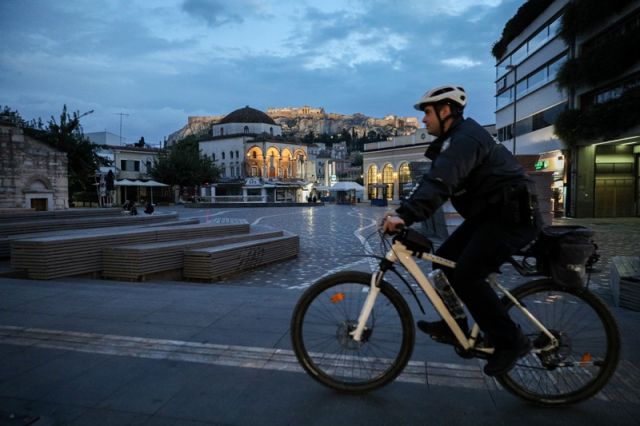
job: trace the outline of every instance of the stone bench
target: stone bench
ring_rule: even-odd
[[[188,279],[210,282],[216,281],[239,272],[253,269],[259,266],[296,257],[299,251],[299,237],[284,230],[282,236],[253,241],[241,242],[206,248],[187,250],[184,255],[184,263],[183,276]]]
[[[100,216],[120,216],[123,208],[75,208],[63,210],[42,211],[38,211],[31,209],[24,208],[6,209],[0,209],[0,224],[8,222],[29,221],[57,219],[82,218]]]
[[[615,306],[618,306],[636,311],[640,311],[640,256],[614,256],[611,260],[611,267],[610,282]]]
[[[207,238],[249,232],[249,223],[230,224],[203,224],[179,226],[104,228],[77,231],[69,234],[21,239],[11,242],[11,265],[13,269],[25,271],[30,279],[50,279],[83,274],[99,274],[103,267],[103,250],[108,247],[142,243],[150,243],[177,240]]]
[[[156,215],[132,216],[102,216],[81,218],[53,219],[43,220],[10,222],[0,223],[0,258],[4,258],[9,257],[11,241],[18,238],[23,235],[33,236],[35,234],[57,232],[67,230],[74,230],[134,225],[143,226],[148,224],[175,221],[178,219],[178,214],[176,212]]]
[[[103,252],[103,268],[102,275],[107,278],[145,281],[148,276],[156,274],[182,270],[184,265],[184,253],[188,250],[226,245],[230,244],[255,241],[282,236],[282,231],[264,230],[254,230],[245,234],[237,234],[218,237],[149,243],[109,247],[105,248]],[[225,224],[224,220],[219,222]]]

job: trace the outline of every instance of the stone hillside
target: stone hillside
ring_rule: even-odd
[[[326,113],[321,109],[314,110],[310,113],[301,113],[303,109],[279,108],[271,108],[266,111],[283,129],[284,134],[301,138],[312,131],[315,135],[326,134],[337,134],[345,130],[360,137],[371,131],[378,133],[403,135],[404,134],[412,134],[419,126],[419,120],[414,117],[399,117],[391,115],[384,118],[372,118],[359,113],[348,115]],[[200,116],[196,117],[189,117],[188,123],[181,129],[168,136],[168,142],[172,143],[190,135],[208,133],[213,125],[223,118],[223,116]]]

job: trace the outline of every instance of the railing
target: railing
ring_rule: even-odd
[[[197,197],[197,202],[212,203],[264,203],[267,201],[266,196],[258,195],[249,195],[247,196],[237,195],[235,196],[201,196]]]

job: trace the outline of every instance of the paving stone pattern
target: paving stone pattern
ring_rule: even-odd
[[[284,288],[304,288],[321,276],[333,271],[345,269],[370,270],[369,262],[361,256],[366,253],[359,235],[369,239],[371,247],[379,253],[374,224],[388,209],[361,204],[356,206],[334,205],[329,204],[319,208],[280,208],[219,210],[202,210],[192,213],[188,210],[180,211],[181,218],[193,213],[205,221],[212,221],[219,217],[242,218],[252,223],[256,221],[260,224],[290,231],[300,236],[300,253],[298,258],[266,267],[252,273],[230,278],[224,283],[246,286],[270,286]],[[615,256],[640,254],[640,218],[610,219],[572,219],[563,218],[553,220],[556,225],[583,225],[593,229],[601,258],[596,267],[598,271],[591,276],[590,288],[604,298],[611,299],[609,280],[611,257]],[[512,287],[531,278],[522,278],[510,265],[504,265],[500,281],[508,287]]]

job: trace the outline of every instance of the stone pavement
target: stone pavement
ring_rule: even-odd
[[[627,425],[640,424],[640,339],[638,331],[640,313],[612,307],[607,264],[612,255],[640,254],[640,219],[561,220],[565,223],[590,225],[596,231],[602,254],[601,271],[592,278],[592,288],[609,304],[620,325],[623,342],[620,366],[613,380],[599,395],[584,403],[562,409],[544,409],[519,401],[481,373],[482,361],[459,359],[449,347],[437,344],[419,334],[411,364],[397,381],[375,392],[359,396],[342,395],[324,388],[303,373],[292,355],[288,332],[291,310],[304,288],[322,275],[341,269],[369,270],[371,264],[363,255],[363,241],[376,251],[375,222],[384,212],[382,207],[329,205],[318,208],[282,208],[211,210],[177,209],[182,218],[196,216],[206,220],[223,217],[247,219],[251,223],[285,229],[300,235],[300,257],[211,285],[173,281],[137,283],[77,278],[43,281],[0,277],[0,424],[119,425],[353,425],[363,424],[408,425],[420,424],[537,425]],[[504,268],[502,281],[511,286],[522,280],[509,268]]]

